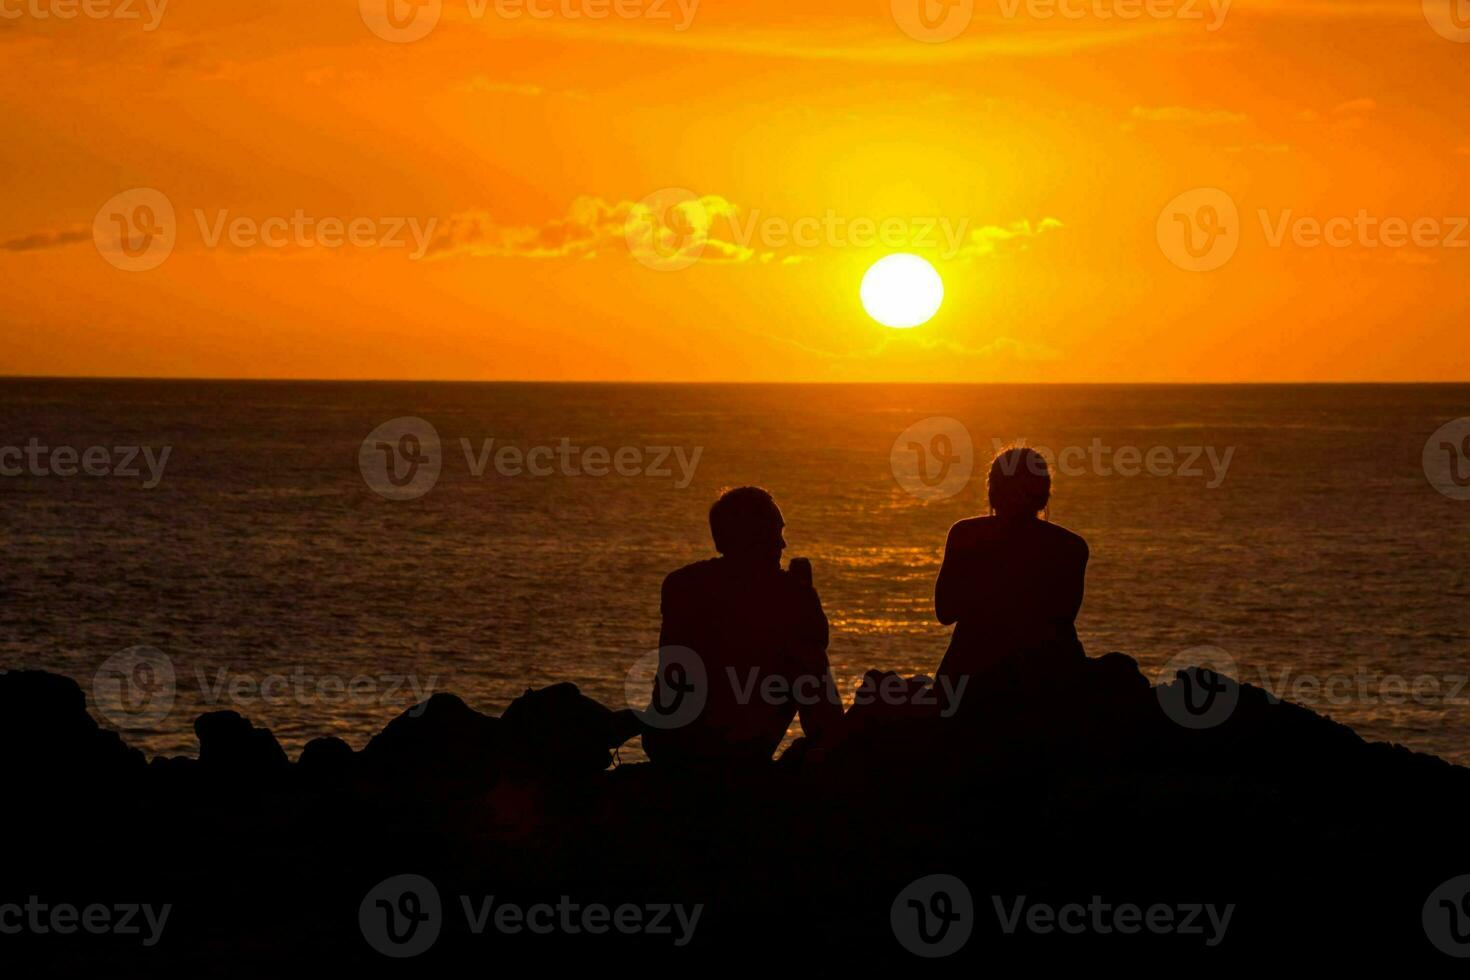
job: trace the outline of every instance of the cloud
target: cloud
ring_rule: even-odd
[[[1220,109],[1205,109],[1182,106],[1166,106],[1156,107],[1134,106],[1130,112],[1130,119],[1139,122],[1199,126],[1235,125],[1249,122],[1249,115]]]
[[[736,211],[734,204],[716,194],[673,201],[658,214],[645,202],[622,201],[614,204],[597,197],[583,196],[574,200],[567,215],[536,225],[500,225],[486,210],[459,213],[443,223],[428,250],[429,257],[459,253],[481,257],[506,257],[530,259],[591,258],[607,253],[633,256],[636,250],[659,256],[662,261],[674,262],[682,258],[707,262],[771,261],[775,256],[714,236],[714,220],[734,218]]]
[[[1350,116],[1368,113],[1376,110],[1377,106],[1376,100],[1364,97],[1347,101],[1334,107],[1330,114],[1336,117]]]
[[[90,229],[78,229],[42,231],[0,242],[0,250],[15,252],[32,251],[68,245],[91,240],[92,234]]]
[[[720,195],[693,196],[685,192],[663,192],[642,200],[612,203],[594,195],[576,198],[565,216],[534,225],[500,223],[486,210],[464,211],[441,222],[427,253],[429,257],[465,256],[530,259],[587,259],[607,257],[632,257],[672,266],[697,262],[774,264],[785,267],[811,262],[833,249],[859,246],[855,220],[831,213],[794,219],[742,209]],[[943,223],[942,234],[931,220],[909,219],[911,233],[920,230],[951,259],[966,261],[1025,251],[1039,239],[1063,227],[1058,219],[1047,217],[1035,222],[1028,220],[972,228],[968,221]]]
[[[1064,225],[1057,218],[1045,217],[1034,225],[1028,220],[1020,220],[1005,226],[989,225],[971,231],[955,257],[961,259],[975,259],[1013,252],[1027,250],[1032,242],[1051,232],[1061,229]]]

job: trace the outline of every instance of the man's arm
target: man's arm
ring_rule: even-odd
[[[661,623],[659,642],[660,649],[675,645],[693,649],[694,629],[694,619],[690,607],[688,591],[682,587],[679,572],[674,572],[666,576],[662,584],[660,605]]]
[[[829,746],[841,740],[843,728],[843,711],[841,699],[831,674],[830,662],[826,652],[829,640],[829,625],[816,590],[810,586],[803,586],[799,599],[800,611],[796,642],[797,659],[804,675],[816,678],[816,698],[804,698],[798,709],[804,735],[816,745]],[[812,683],[802,683],[802,690],[813,691]]]

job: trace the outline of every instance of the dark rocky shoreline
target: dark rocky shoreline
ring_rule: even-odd
[[[282,969],[505,970],[564,961],[612,970],[733,964],[847,964],[950,970],[1101,962],[1365,964],[1371,956],[1434,971],[1456,966],[1427,936],[1423,910],[1436,887],[1470,870],[1463,819],[1470,796],[1470,771],[1394,745],[1367,742],[1345,727],[1249,685],[1227,684],[1236,706],[1222,723],[1194,730],[1173,722],[1160,704],[1209,678],[1191,670],[1157,689],[1128,657],[1112,653],[1058,670],[1005,677],[976,692],[964,718],[941,720],[898,708],[852,708],[849,740],[818,757],[796,746],[778,764],[719,774],[614,764],[613,713],[565,684],[527,693],[495,719],[442,692],[396,719],[358,752],[337,738],[314,739],[292,763],[270,733],[230,710],[197,718],[199,757],[150,759],[95,723],[74,680],[41,672],[0,673],[0,734],[4,751],[6,870],[0,904],[170,905],[166,926],[151,946],[132,935],[24,931],[0,936],[0,954],[37,974],[258,976]],[[701,909],[693,933],[590,931],[569,917],[547,934],[491,926],[477,935],[473,913],[491,895],[497,904]],[[896,932],[891,915],[900,892],[929,875],[953,875],[969,888],[973,931],[953,955],[920,959]],[[383,956],[366,937],[359,913],[383,880],[410,873],[431,882],[441,902],[437,939],[411,960]],[[1097,906],[1173,907],[1232,906],[1229,928],[1210,945],[1208,934],[1099,928]],[[1007,913],[1036,904],[1093,906],[1086,930],[1007,928]]]

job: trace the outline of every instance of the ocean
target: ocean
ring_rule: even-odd
[[[342,383],[0,379],[0,668],[44,668],[76,677],[102,721],[151,754],[194,754],[193,717],[229,707],[272,729],[292,756],[316,735],[338,735],[359,747],[389,720],[432,691],[449,691],[494,714],[527,689],[565,680],[614,708],[657,646],[659,585],[669,570],[713,554],[705,514],[720,487],[758,483],[773,492],[787,519],[788,557],[808,556],[833,630],[829,656],[847,696],[867,668],[931,673],[949,636],[933,616],[932,587],[949,524],[985,510],[984,472],[996,447],[1020,442],[1046,450],[1058,468],[1050,517],[1087,538],[1092,554],[1078,630],[1090,655],[1122,650],[1153,676],[1170,663],[1208,657],[1274,694],[1302,702],[1374,738],[1470,763],[1470,492],[1435,467],[1469,466],[1469,385],[1093,386]],[[126,705],[124,680],[140,661],[152,671]]]

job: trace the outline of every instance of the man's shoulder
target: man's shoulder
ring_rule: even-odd
[[[721,567],[718,558],[711,558],[688,564],[667,574],[663,582],[664,591],[687,589],[709,581],[718,575]]]

